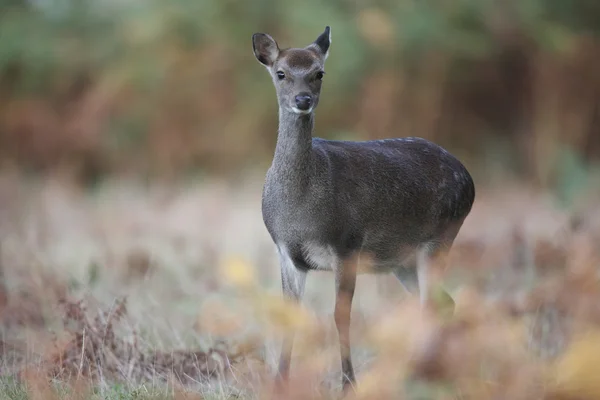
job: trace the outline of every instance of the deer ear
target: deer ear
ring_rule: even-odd
[[[254,55],[260,63],[268,67],[272,66],[279,54],[279,48],[276,42],[270,35],[263,33],[255,33],[252,37]]]
[[[331,44],[331,30],[329,26],[326,26],[325,31],[309,46],[319,51],[325,60],[328,56],[329,52],[329,48]]]

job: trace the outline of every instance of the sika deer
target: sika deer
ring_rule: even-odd
[[[351,358],[349,333],[350,313],[357,273],[392,272],[410,292],[419,290],[422,305],[427,301],[427,271],[432,258],[450,248],[464,220],[470,212],[475,196],[474,184],[468,171],[458,160],[438,145],[417,137],[366,141],[332,141],[312,137],[315,110],[318,105],[331,39],[330,27],[326,27],[325,31],[311,44],[303,48],[280,49],[273,37],[263,33],[253,34],[253,50],[258,61],[266,67],[273,80],[279,105],[279,131],[273,162],[267,173],[263,192],[262,209],[264,223],[275,244],[279,255],[283,294],[288,298],[299,302],[303,295],[307,272],[311,270],[327,270],[335,272],[336,286],[335,320],[339,336],[344,389],[355,380]],[[294,337],[290,335],[284,339],[279,366],[279,382],[287,379]],[[358,254],[369,255],[371,264],[368,271],[356,262]]]

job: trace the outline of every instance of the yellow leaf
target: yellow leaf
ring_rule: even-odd
[[[282,330],[293,330],[313,328],[314,322],[306,309],[302,305],[283,299],[285,298],[270,296],[264,296],[262,299],[262,308],[267,321],[276,328]]]
[[[431,299],[434,306],[438,313],[444,317],[448,317],[454,314],[455,308],[455,301],[451,296],[440,284],[432,288]]]
[[[600,380],[598,376],[596,368],[600,362],[600,332],[588,332],[576,338],[556,364],[555,373],[555,385],[556,391],[570,396],[582,398],[600,398]]]
[[[233,285],[247,288],[255,285],[255,275],[253,270],[249,263],[238,257],[234,257],[227,260],[222,267],[222,275],[224,280],[228,283]]]
[[[361,376],[360,383],[357,387],[356,392],[356,399],[369,399],[376,395],[380,394],[384,386],[383,381],[381,374],[373,373],[368,373]]]

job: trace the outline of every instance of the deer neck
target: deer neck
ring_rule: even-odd
[[[300,185],[308,183],[311,174],[313,158],[312,151],[312,134],[314,126],[314,117],[312,113],[305,115],[300,115],[287,110],[280,109],[279,114],[279,127],[277,143],[272,167],[278,179],[286,181],[290,181]]]

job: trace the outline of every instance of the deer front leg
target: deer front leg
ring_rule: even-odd
[[[334,316],[339,338],[342,370],[342,382],[344,391],[355,382],[355,377],[351,358],[350,335],[350,322],[352,302],[356,283],[357,267],[356,260],[349,260],[341,264],[336,273],[336,296]]]
[[[301,301],[304,291],[307,272],[298,269],[289,256],[288,252],[283,246],[278,249],[279,254],[283,296],[287,299],[297,302]],[[288,379],[295,332],[290,332],[284,336],[279,362],[277,382],[280,384]]]

